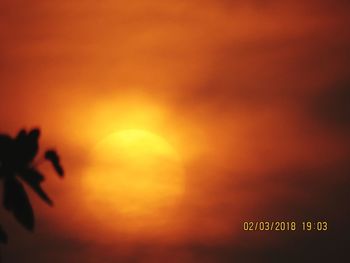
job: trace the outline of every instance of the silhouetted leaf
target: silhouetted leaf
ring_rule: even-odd
[[[60,159],[57,153],[53,150],[50,150],[45,153],[45,158],[51,162],[55,170],[58,174],[59,176],[63,176],[64,175],[64,171],[60,163]]]
[[[13,177],[14,179],[14,174],[8,175],[9,174],[5,174],[4,184],[3,189],[3,205],[6,210],[11,211],[12,209],[12,199],[13,193],[11,187],[11,183],[8,183],[8,179],[9,177],[11,181]]]
[[[26,136],[27,138],[27,134],[26,130],[22,129],[23,130],[20,130],[16,137],[16,140],[19,141],[25,140]]]
[[[8,238],[6,233],[2,228],[0,225],[0,243],[4,243],[7,244]]]
[[[6,173],[5,169],[4,169],[2,161],[0,159],[0,179],[3,177],[5,177]]]
[[[32,208],[27,195],[21,183],[16,179],[12,177],[6,177],[4,183],[4,204],[6,209],[12,212],[15,217],[26,229],[30,230],[34,230],[34,216]]]
[[[40,130],[38,129],[33,129],[28,134],[25,130],[21,130],[18,134],[15,140],[16,140],[17,146],[17,156],[18,162],[22,165],[28,164],[29,163],[33,161],[38,152],[39,148],[39,144]]]
[[[0,168],[3,166],[6,161],[8,161],[8,160],[10,156],[13,151],[13,143],[14,145],[12,138],[6,135],[0,134]]]
[[[4,149],[4,147],[8,150],[7,148],[6,148],[9,143],[12,143],[12,138],[9,136],[4,134],[0,134],[0,149]]]
[[[37,170],[33,169],[26,169],[26,170],[20,173],[20,177],[39,195],[39,197],[49,205],[52,206],[53,204],[52,200],[51,200],[41,187],[41,183],[44,179],[43,175],[38,172]]]

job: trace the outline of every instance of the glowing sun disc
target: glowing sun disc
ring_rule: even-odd
[[[108,136],[100,142],[95,148],[92,153],[90,164],[83,179],[83,183],[87,204],[92,213],[103,221],[103,217],[108,217],[131,225],[140,224],[146,225],[150,222],[157,222],[157,219],[164,218],[167,212],[180,198],[184,190],[184,177],[181,162],[178,154],[172,146],[163,138],[155,134],[145,130],[124,130]]]

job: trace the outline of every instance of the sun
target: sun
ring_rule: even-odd
[[[119,131],[108,136],[98,143],[92,152],[90,163],[83,178],[86,200],[92,216],[104,222],[106,217],[128,225],[133,228],[150,226],[164,221],[167,213],[173,208],[180,199],[184,191],[184,174],[181,159],[175,149],[162,137],[149,131],[137,129]]]

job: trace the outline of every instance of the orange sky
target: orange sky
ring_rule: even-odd
[[[342,241],[341,230],[348,218],[344,201],[349,183],[349,131],[350,123],[349,60],[349,4],[345,1],[274,1],[270,0],[230,1],[222,0],[152,1],[15,1],[5,0],[0,3],[0,132],[14,134],[22,127],[41,126],[43,148],[55,145],[61,154],[68,176],[62,181],[54,178],[46,167],[49,177],[46,187],[56,203],[54,210],[46,207],[33,196],[38,225],[36,233],[30,236],[1,212],[10,231],[11,244],[4,249],[4,260],[20,262],[30,254],[35,262],[200,262],[274,262],[284,257],[271,253],[277,249],[306,262],[312,257],[303,250],[317,251],[321,247],[330,258],[333,248]],[[97,221],[90,217],[84,201],[82,183],[92,147],[111,133],[127,129],[145,129],[165,139],[180,154],[184,176],[184,193],[162,226],[146,224],[143,231],[131,231],[117,218],[113,218],[115,228],[110,228],[110,222]],[[253,234],[242,231],[242,222],[247,219],[254,220],[322,220],[328,220],[334,229],[320,236],[288,233]],[[299,244],[294,251],[291,244]]]

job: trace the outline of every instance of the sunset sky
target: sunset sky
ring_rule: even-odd
[[[350,183],[350,2],[345,0],[276,1],[272,0],[186,0],[72,1],[62,0],[40,1],[2,0],[0,4],[0,132],[15,136],[19,129],[38,127],[42,130],[41,149],[54,148],[60,153],[67,176],[62,180],[57,178],[49,165],[43,164],[40,169],[47,175],[45,188],[56,204],[52,209],[30,193],[36,216],[36,228],[33,234],[25,230],[2,208],[0,222],[9,233],[9,244],[0,248],[4,262],[98,263],[131,262],[139,263],[306,262],[343,262],[350,237],[349,225],[350,213],[348,202]],[[330,229],[324,232],[243,232],[243,221],[272,221],[327,221]]]

